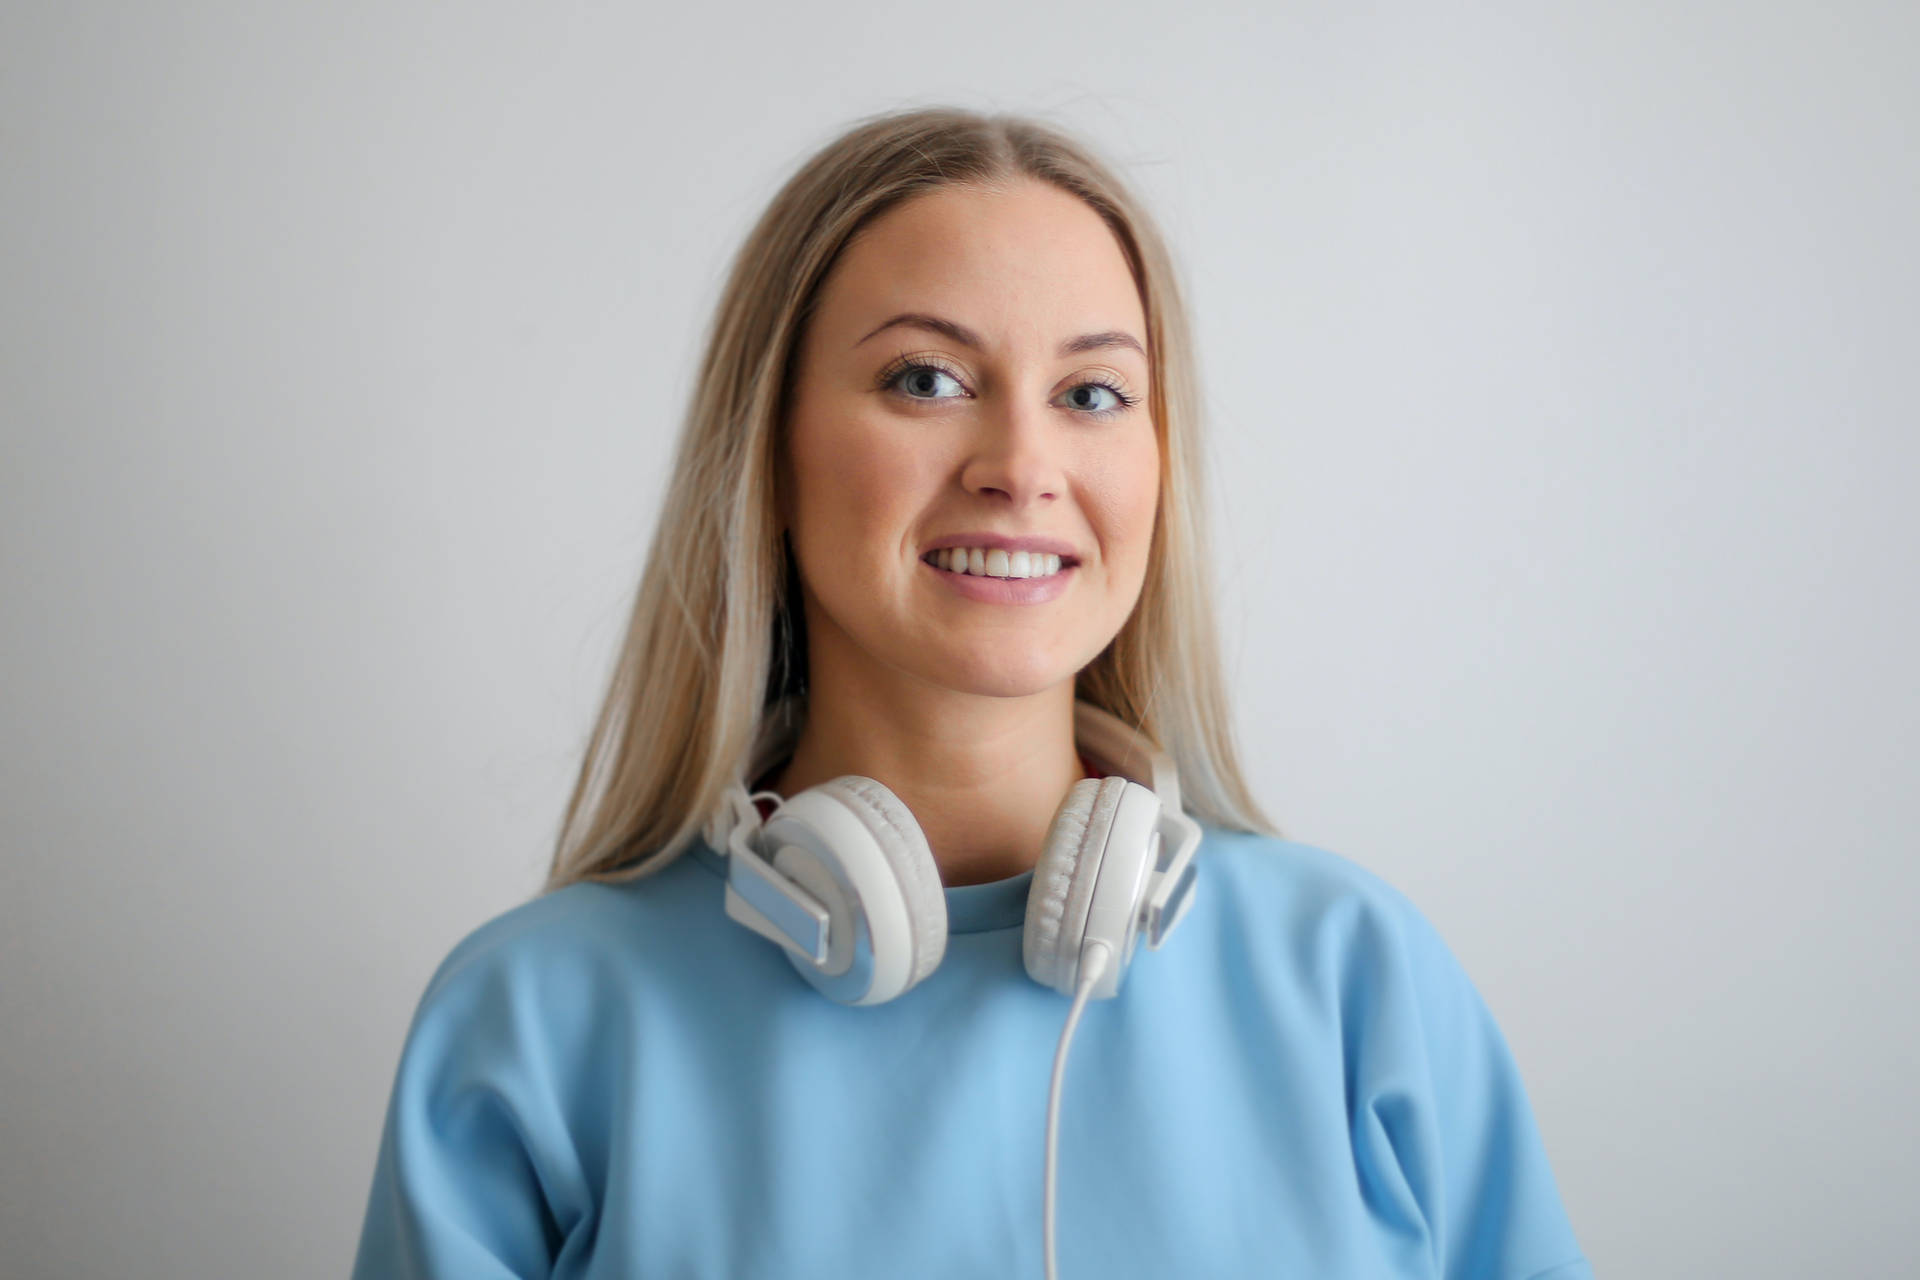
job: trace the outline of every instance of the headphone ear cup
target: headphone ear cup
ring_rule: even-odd
[[[934,971],[943,958],[947,940],[946,900],[937,865],[924,834],[905,805],[887,787],[872,778],[844,774],[814,788],[838,801],[854,814],[872,835],[903,900],[908,921],[911,953],[905,985],[896,994],[904,993]]]
[[[1073,784],[1054,817],[1030,886],[1023,936],[1023,960],[1029,976],[1042,985],[1072,997],[1078,972],[1079,955],[1102,857],[1126,782],[1122,777],[1086,778]]]

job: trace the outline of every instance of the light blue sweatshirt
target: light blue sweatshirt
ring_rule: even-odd
[[[400,1055],[353,1276],[663,1280],[1041,1276],[1045,1114],[1052,1061],[1070,1002],[1024,974],[1021,926],[1032,874],[945,890],[951,938],[938,970],[898,999],[869,1008],[833,1004],[801,979],[777,947],[725,917],[721,857],[702,844],[657,874],[624,885],[576,884],[507,910],[457,943],[428,984]],[[1513,1058],[1494,1018],[1447,945],[1408,898],[1357,864],[1318,847],[1205,827],[1192,909],[1161,951],[1137,950],[1116,999],[1088,1003],[1070,1049],[1059,1119],[1055,1247],[1061,1280],[1274,1276],[1337,1280],[1590,1280]]]

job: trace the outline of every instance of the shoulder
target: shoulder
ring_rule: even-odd
[[[1197,859],[1203,876],[1209,877],[1232,910],[1280,912],[1292,920],[1338,918],[1402,931],[1432,927],[1418,907],[1396,886],[1354,859],[1323,847],[1281,837],[1202,825],[1204,836]]]
[[[420,1002],[423,1015],[429,1011],[517,1008],[520,1013],[544,1017],[589,1016],[610,997],[661,971],[685,948],[711,945],[712,930],[703,925],[718,908],[720,886],[692,857],[684,855],[655,873],[620,883],[578,882],[514,905],[473,928],[452,946],[429,979]]]
[[[1250,946],[1264,946],[1291,969],[1372,989],[1391,982],[1424,988],[1427,1001],[1470,985],[1454,954],[1426,913],[1395,885],[1352,858],[1320,846],[1274,836],[1206,826],[1198,859],[1203,879],[1196,892],[1212,891],[1210,908],[1220,928],[1243,936]],[[1194,912],[1203,909],[1197,895]]]
[[[476,926],[454,944],[435,969],[416,1004],[400,1054],[392,1104],[397,1113],[439,1115],[477,1100],[484,1106],[505,1108],[527,1132],[555,1136],[568,1131],[575,1102],[600,1097],[628,1075],[639,1047],[659,1035],[680,1035],[705,1010],[726,1008],[719,987],[731,973],[711,921],[720,911],[720,882],[685,857],[638,880],[619,883],[579,882],[515,905]]]

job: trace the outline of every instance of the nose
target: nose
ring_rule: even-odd
[[[1064,489],[1065,479],[1060,425],[1049,420],[1047,408],[1023,403],[1000,405],[976,416],[976,433],[961,475],[962,485],[971,493],[1009,500],[1016,509],[1038,502],[1056,498]]]

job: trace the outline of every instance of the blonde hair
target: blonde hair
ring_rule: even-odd
[[[722,291],[675,453],[671,480],[616,664],[561,826],[544,891],[582,880],[619,881],[651,875],[697,841],[728,782],[739,778],[769,705],[805,687],[804,621],[795,569],[777,515],[775,483],[792,360],[819,289],[850,237],[901,201],[946,185],[994,186],[1024,177],[1046,181],[1086,201],[1114,231],[1132,270],[1148,325],[1149,409],[1160,429],[1161,473],[1158,513],[1140,600],[1110,645],[1076,676],[1075,696],[1112,713],[1166,749],[1178,768],[1184,809],[1204,824],[1280,835],[1251,799],[1236,759],[1217,643],[1204,527],[1197,391],[1187,320],[1167,249],[1140,203],[1086,147],[1053,128],[1023,117],[936,107],[866,117],[814,155],[782,187],[738,251]]]

